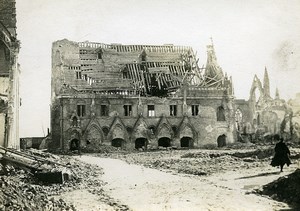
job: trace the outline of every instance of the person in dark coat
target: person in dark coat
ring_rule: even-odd
[[[280,170],[282,173],[283,169],[283,167],[286,163],[288,167],[291,163],[290,158],[289,160],[290,152],[287,146],[283,141],[283,138],[280,138],[279,135],[275,135],[274,138],[275,140],[280,141],[276,144],[275,149],[275,155],[272,160],[271,164],[273,167],[278,166],[280,166]]]

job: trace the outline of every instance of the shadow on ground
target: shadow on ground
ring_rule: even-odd
[[[272,172],[262,173],[254,175],[248,176],[237,178],[236,179],[236,180],[241,179],[245,179],[257,177],[266,176],[273,175],[277,175],[281,173],[278,171],[275,172]]]

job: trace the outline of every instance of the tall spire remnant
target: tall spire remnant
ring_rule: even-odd
[[[264,79],[263,84],[264,96],[269,97],[270,97],[270,85],[268,73],[267,69],[265,66]]]
[[[212,39],[211,37],[211,44],[209,45],[207,45],[207,61],[205,69],[205,77],[209,82],[214,83],[223,80],[224,75],[222,70],[220,66],[218,65],[216,56]]]
[[[279,91],[277,87],[276,88],[275,99],[278,99],[276,100],[280,99]]]

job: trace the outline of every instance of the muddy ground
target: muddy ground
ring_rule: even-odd
[[[72,166],[72,170],[75,175],[73,179],[61,185],[47,185],[41,184],[24,171],[16,169],[11,170],[10,175],[0,176],[0,210],[36,210],[37,206],[41,210],[277,210],[295,208],[295,203],[299,198],[291,196],[299,193],[292,189],[299,186],[299,171],[295,173],[300,167],[300,148],[291,148],[292,165],[284,168],[284,172],[280,173],[278,168],[269,166],[273,153],[273,148],[269,146],[254,146],[240,149],[204,150],[197,149],[189,150],[175,150],[165,149],[154,151],[136,152],[128,152],[104,150],[100,153],[77,155],[52,155],[61,162]],[[282,187],[289,187],[285,191]],[[295,176],[289,176],[292,172]]]

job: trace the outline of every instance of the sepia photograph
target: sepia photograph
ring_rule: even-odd
[[[0,210],[91,211],[206,211],[241,211],[300,210],[300,0],[226,0],[42,0],[0,0]]]

